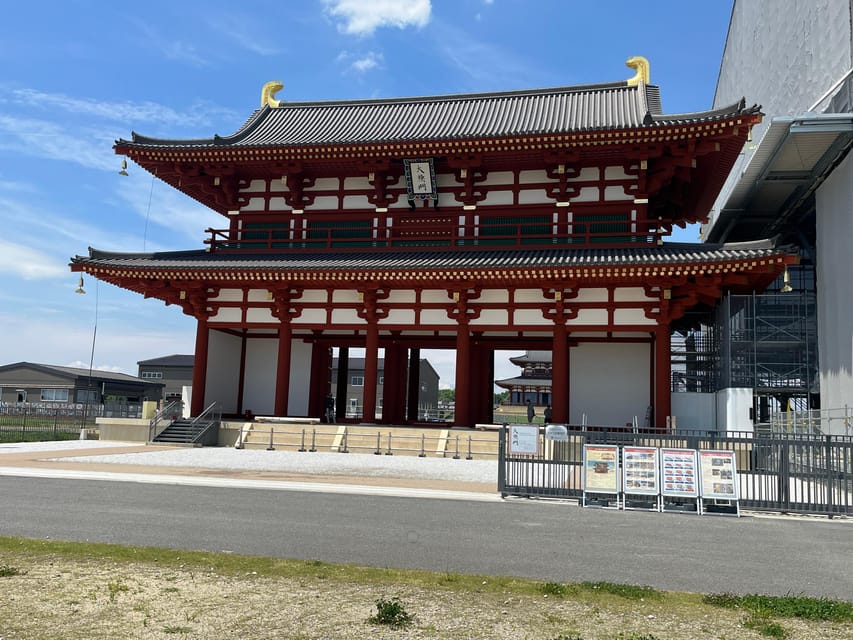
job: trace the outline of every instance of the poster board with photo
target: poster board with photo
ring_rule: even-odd
[[[618,447],[614,445],[595,445],[585,444],[583,450],[583,491],[587,493],[608,494],[619,494],[619,474]]]
[[[739,500],[738,482],[735,457],[735,451],[715,450],[701,450],[698,452],[701,478],[701,495],[703,499],[714,499],[735,501]]]
[[[529,425],[509,424],[508,453],[512,456],[524,455],[531,456],[538,456],[540,452],[540,448],[539,427],[535,425]]]
[[[668,497],[681,497],[695,499],[699,498],[697,459],[697,453],[694,449],[660,448],[661,495]]]
[[[653,447],[623,446],[622,451],[623,493],[634,495],[658,495],[660,490],[659,483],[659,460],[658,449]]]

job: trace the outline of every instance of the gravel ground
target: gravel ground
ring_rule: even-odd
[[[204,447],[146,451],[142,452],[62,457],[64,461],[116,464],[127,464],[177,468],[201,468],[215,470],[230,470],[366,477],[409,478],[497,484],[497,462],[493,460],[476,460],[432,458],[420,458],[416,456],[379,456],[368,454],[250,450],[239,450],[228,447]],[[78,449],[93,449],[110,447],[139,446],[138,443],[125,443],[94,441],[62,441],[64,442],[19,443],[0,446],[0,453],[20,453],[28,451],[72,451]]]

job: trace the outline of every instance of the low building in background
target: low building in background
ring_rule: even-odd
[[[438,398],[439,376],[427,359],[419,359],[419,383],[417,403],[418,419],[426,421],[435,418],[438,414]],[[364,374],[365,365],[364,358],[355,357],[348,359],[345,415],[337,415],[337,419],[350,418],[361,418],[364,398]],[[384,358],[379,358],[378,363],[378,378],[376,390],[377,409],[383,409],[385,363]],[[339,366],[339,358],[334,356],[332,365],[331,384],[333,396],[338,387],[337,383]]]
[[[138,376],[142,379],[165,384],[163,396],[166,401],[181,400],[184,386],[191,387],[194,361],[194,354],[174,354],[166,356],[145,360],[138,361]]]
[[[19,362],[0,366],[0,402],[4,406],[27,406],[37,408],[79,408],[83,405],[100,405],[111,406],[140,405],[146,401],[158,401],[163,397],[163,382],[138,378],[127,374],[27,362]]]

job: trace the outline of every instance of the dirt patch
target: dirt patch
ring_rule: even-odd
[[[489,591],[487,583],[482,591],[454,588],[454,575],[446,575],[446,587],[424,587],[405,582],[357,584],[332,578],[321,565],[315,574],[295,577],[263,576],[253,572],[235,574],[197,566],[180,566],[92,559],[70,559],[64,556],[2,556],[0,565],[16,568],[18,574],[0,578],[0,640],[93,640],[123,638],[291,638],[295,639],[366,638],[495,639],[553,639],[560,638],[669,640],[763,638],[759,632],[743,627],[744,613],[699,605],[696,598],[635,601],[613,598],[560,597]],[[839,639],[853,637],[853,625],[781,620],[789,638]],[[415,622],[405,630],[367,623],[369,617],[377,613],[376,600],[397,597]]]

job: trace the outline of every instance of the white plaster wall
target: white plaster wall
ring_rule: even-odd
[[[239,308],[230,307],[226,308],[220,308],[217,313],[209,318],[209,322],[214,323],[233,323],[242,321],[242,310]]]
[[[586,325],[606,325],[608,322],[608,314],[607,310],[601,309],[580,309],[577,314],[576,318],[567,321],[567,326]]]
[[[482,291],[480,296],[475,302],[486,304],[493,303],[507,303],[509,300],[509,294],[507,290],[499,289],[487,289]]]
[[[513,195],[512,191],[506,190],[492,190],[487,193],[485,199],[478,204],[482,206],[490,206],[511,205],[513,202]]]
[[[243,395],[243,410],[250,410],[256,415],[274,415],[278,339],[249,339],[247,343]]]
[[[721,432],[729,432],[733,431],[744,432],[753,432],[753,422],[750,418],[750,411],[753,406],[753,394],[751,388],[727,388],[716,392],[717,426],[717,430]]]
[[[471,320],[470,325],[507,325],[509,322],[509,314],[507,310],[503,309],[487,309],[482,311],[478,319]]]
[[[717,427],[716,412],[716,393],[672,393],[671,398],[671,406],[672,414],[676,419],[676,426],[678,431],[702,430],[716,431]]]
[[[586,303],[593,302],[593,303],[608,302],[608,293],[607,289],[601,288],[585,288],[578,291],[578,296],[569,302]],[[617,289],[617,291],[622,291],[622,289]]]
[[[332,312],[332,324],[367,324],[366,320],[359,317],[355,309],[334,309]],[[296,321],[308,322],[308,317],[304,311],[302,317]],[[322,312],[324,319],[326,314]]]
[[[327,312],[323,309],[303,309],[301,314],[292,320],[292,324],[316,324],[325,323],[327,319]]]
[[[210,299],[213,301],[231,301],[229,302],[238,301],[242,301],[243,295],[242,290],[238,289],[221,289],[218,296]]]
[[[639,309],[616,309],[614,312],[614,323],[618,325],[652,325],[656,324],[656,321],[646,317],[644,311]]]
[[[244,212],[253,211],[265,211],[266,202],[263,197],[252,197],[247,204],[242,206],[240,210]]]
[[[767,117],[753,129],[754,144],[760,141],[772,117],[798,115],[807,111],[851,66],[851,0],[735,0],[714,101],[714,108],[729,105],[745,96],[748,104],[760,104]],[[738,159],[714,207],[711,222],[752,155],[748,148]],[[817,110],[826,109],[827,100]]]
[[[650,349],[648,344],[629,344],[586,343],[570,349],[570,423],[579,425],[585,412],[589,425],[623,426],[632,422],[634,415],[642,424],[650,401]]]
[[[269,294],[269,289],[252,289],[248,292],[247,299],[250,302],[262,302],[266,303],[270,301]]]
[[[249,186],[244,188],[240,189],[240,193],[262,192],[266,190],[266,181],[259,179],[255,179],[250,182]]]
[[[457,324],[455,320],[448,318],[447,314],[445,311],[437,309],[426,309],[420,312],[420,323],[428,325],[455,325]]]
[[[247,310],[246,315],[247,322],[252,323],[265,323],[276,322],[279,320],[273,316],[271,310],[268,308],[253,308]]]
[[[552,320],[544,318],[544,317],[540,309],[520,309],[513,311],[513,323],[517,325],[552,325]]]
[[[299,416],[306,417],[308,412],[308,401],[310,378],[307,374],[311,369],[311,356],[312,352],[311,345],[299,340],[293,339],[291,349],[290,388],[288,394],[288,412],[290,416]]]
[[[853,236],[853,155],[848,155],[816,192],[816,244],[817,251],[818,355],[820,366],[821,408],[836,409],[853,405],[853,297],[850,292],[853,279],[853,262],[850,258],[850,243]]]
[[[220,331],[210,330],[208,348],[208,362],[206,375],[205,396],[205,408],[215,401],[220,403],[223,413],[237,413],[237,402],[238,380],[240,368],[241,338]]]
[[[339,185],[339,180],[336,178],[320,178],[315,181],[314,186],[306,187],[303,191],[334,191],[338,189]]]
[[[413,324],[415,320],[415,311],[412,309],[391,309],[385,319],[380,320],[378,324],[383,325],[406,324]]]
[[[520,204],[541,204],[553,202],[553,198],[549,197],[544,189],[527,189],[519,191],[518,202]]]

